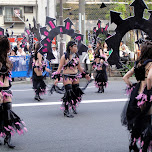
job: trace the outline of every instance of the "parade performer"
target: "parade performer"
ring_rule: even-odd
[[[34,50],[35,52],[33,56],[33,74],[32,76],[33,88],[35,91],[35,97],[34,99],[38,101],[44,100],[40,97],[40,94],[44,94],[46,91],[46,85],[43,79],[45,77],[41,74],[45,71],[50,72],[50,68],[49,70],[46,66],[46,62],[45,64],[44,59],[42,56],[38,51],[40,48],[40,44],[39,42],[35,44],[35,48]]]
[[[73,41],[69,41],[67,45],[66,53],[61,57],[60,63],[57,71],[53,73],[53,74],[52,78],[56,80],[55,81],[54,84],[56,85],[61,78],[62,76],[63,78],[63,82],[65,90],[65,93],[63,99],[62,97],[63,102],[61,108],[62,109],[64,109],[64,116],[71,118],[75,117],[71,114],[70,114],[69,110],[72,108],[74,114],[77,114],[76,107],[81,100],[81,98],[83,94],[82,90],[79,87],[79,82],[80,74],[78,74],[78,69],[81,73],[81,76],[87,78],[85,79],[90,80],[90,77],[84,70],[80,65],[79,57],[77,53],[77,44]],[[63,69],[63,73],[61,74],[62,69]]]
[[[141,46],[141,54],[139,58],[135,63],[135,66],[128,72],[126,74],[123,78],[123,79],[128,86],[128,87],[127,91],[131,93],[130,95],[130,99],[125,105],[124,109],[122,113],[122,125],[126,126],[129,131],[131,135],[130,140],[129,150],[131,151],[131,150],[143,152],[147,152],[149,148],[150,152],[150,144],[152,144],[152,42],[148,41],[145,41]],[[137,82],[138,83],[132,84],[129,79],[134,73],[136,78]],[[141,144],[136,144],[139,143]]]
[[[12,93],[10,89],[11,85],[10,80],[10,72],[12,68],[12,64],[10,60],[9,59],[8,54],[10,50],[10,44],[9,40],[5,37],[0,37],[0,137],[3,137],[4,139],[4,145],[7,144],[9,148],[14,148],[15,146],[11,144],[11,136],[15,134],[15,132],[16,132],[21,135],[22,134],[27,131],[27,130],[24,123],[20,118],[19,116],[15,114],[12,110]]]
[[[97,73],[95,79],[95,84],[98,89],[98,93],[104,93],[104,87],[108,86],[107,85],[107,81],[108,81],[107,75],[106,68],[108,64],[106,63],[107,59],[106,55],[105,55],[101,46],[101,42],[99,39],[97,42],[96,48],[94,54],[95,61],[93,63],[93,69],[95,69]]]

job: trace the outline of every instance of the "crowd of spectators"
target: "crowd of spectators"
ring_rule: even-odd
[[[28,66],[27,61],[28,63],[27,55],[30,55],[29,50],[29,46],[28,42],[27,44],[23,49],[20,41],[16,42],[18,43],[12,43],[11,49],[12,47],[12,49],[9,55],[13,63],[13,67],[12,71],[26,71],[28,67],[26,66]],[[82,60],[82,64],[84,64],[84,66],[85,70],[89,73],[92,79],[93,79],[93,75],[92,64],[94,60],[94,50],[91,44],[88,45],[88,50],[86,54],[84,56]],[[52,72],[56,71],[58,67],[60,59],[60,55],[59,50],[58,50],[56,45],[54,44],[52,44],[52,52],[55,58],[56,59],[51,60],[50,66],[52,70]],[[123,41],[121,41],[119,50],[120,54],[120,58],[123,63],[125,63],[129,60],[130,52],[131,52],[126,45],[125,45]],[[110,50],[109,49],[106,43],[104,43],[102,47],[102,49],[104,53],[107,57],[107,59],[110,55],[112,51]]]
[[[13,63],[13,67],[12,71],[26,71],[26,54],[29,54],[27,50],[25,53],[24,49],[26,49],[21,47],[21,43],[18,41],[17,43],[13,43],[11,47],[11,51],[9,55],[11,60]]]

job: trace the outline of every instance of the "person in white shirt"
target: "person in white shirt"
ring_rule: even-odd
[[[91,79],[94,79],[92,69],[92,63],[94,60],[93,54],[92,51],[94,49],[90,48],[89,48],[87,53],[85,55],[83,59],[82,58],[82,62],[85,66],[85,69],[89,74],[91,77]]]
[[[18,57],[15,59],[18,59],[19,64],[18,71],[26,71],[27,70],[26,67],[26,54],[23,49],[22,47],[21,49],[21,47],[20,43],[21,45],[20,41],[17,41],[17,52],[16,53]],[[22,80],[22,79],[23,78],[19,79]]]
[[[58,69],[59,61],[59,53],[56,48],[56,45],[54,44],[52,44],[52,52],[55,58],[56,59],[51,60],[52,66],[52,72],[56,71]]]
[[[126,63],[129,59],[131,51],[129,49],[123,42],[123,40],[120,44],[119,52],[120,51],[119,53],[121,61],[123,61],[124,64],[126,64]]]

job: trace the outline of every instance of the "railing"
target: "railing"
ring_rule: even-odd
[[[28,64],[30,63],[30,57],[32,57],[28,55],[26,56],[10,56],[10,58],[13,64],[12,73],[12,78],[19,77],[31,77],[32,75],[32,65]],[[122,66],[124,67],[120,69],[116,69],[116,67],[114,67],[108,66],[107,71],[108,76],[111,77],[117,77],[124,76],[129,70],[130,69],[134,66],[134,61],[127,61],[127,63]],[[57,67],[54,67],[53,64],[50,68],[49,62],[47,62],[47,66],[52,72],[57,70]],[[45,72],[44,71],[43,75],[49,76],[49,73]],[[94,73],[94,77],[96,75],[96,71],[92,70],[91,70],[92,72],[90,73]],[[81,64],[82,67],[86,68],[85,65],[86,64]]]
[[[9,57],[13,64],[12,73],[11,77],[13,78],[18,77],[31,77],[32,75],[32,65],[29,65],[30,61],[30,57],[32,57],[28,55],[26,56],[11,56]],[[49,76],[49,73],[45,72],[44,74],[43,72],[43,75],[46,74],[44,75]],[[48,68],[50,68],[49,64],[47,64],[48,66]]]
[[[18,17],[15,17],[15,16],[4,16],[4,23],[14,23],[15,21],[16,23],[23,23],[23,21],[25,21],[25,16],[20,16],[21,19],[19,19]],[[21,20],[21,19],[23,19]],[[23,20],[23,21],[22,21]]]
[[[126,64],[122,63],[122,68],[118,69],[117,68],[112,66],[113,67],[109,66],[108,65],[107,73],[108,71],[108,76],[111,77],[122,77],[130,70],[132,70],[130,69],[134,66],[134,62],[136,61],[127,61]]]

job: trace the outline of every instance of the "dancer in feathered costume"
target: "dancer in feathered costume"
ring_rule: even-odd
[[[79,87],[79,79],[80,77],[84,77],[89,80],[90,80],[90,76],[86,73],[82,67],[80,66],[79,57],[77,53],[77,46],[75,42],[74,41],[70,41],[69,43],[68,41],[66,53],[61,57],[60,63],[57,71],[54,73],[53,74],[52,78],[56,80],[55,81],[54,84],[56,85],[61,78],[62,76],[63,78],[63,82],[65,89],[65,93],[63,99],[62,97],[63,102],[61,108],[62,109],[64,109],[64,116],[66,116],[71,118],[75,117],[68,111],[72,108],[73,109],[73,113],[76,114],[77,114],[76,107],[81,100],[81,97],[83,94],[82,90]],[[78,69],[81,73],[81,75],[79,74],[78,73]],[[61,74],[62,69],[63,69],[63,73]]]
[[[12,93],[10,89],[11,85],[10,80],[10,73],[12,66],[12,64],[10,60],[9,59],[8,54],[10,50],[10,44],[9,40],[5,37],[0,37],[0,137],[4,137],[4,145],[7,144],[9,148],[14,148],[15,146],[11,144],[11,136],[15,134],[15,132],[16,132],[21,135],[22,134],[27,130],[24,123],[20,118],[19,116],[15,114],[12,110]]]
[[[98,40],[97,43],[96,48],[94,53],[95,57],[94,56],[95,60],[93,63],[93,69],[97,69],[96,70],[97,73],[95,79],[95,84],[98,89],[98,93],[104,93],[104,87],[108,86],[107,85],[107,81],[108,81],[106,69],[107,65],[108,65],[106,61],[107,61],[107,58],[103,51],[103,49],[102,49],[100,40]]]
[[[152,151],[151,147],[152,145],[152,42],[149,41],[145,42],[141,45],[141,53],[140,57],[135,63],[135,65],[123,78],[125,82],[128,86],[128,90],[127,91],[131,93],[130,95],[130,99],[126,104],[122,113],[122,125],[125,125],[130,132],[131,135],[129,148],[131,152],[131,150],[143,152]],[[129,79],[134,73],[136,78],[137,82],[138,83],[132,84]]]
[[[50,72],[50,68],[49,70],[46,66],[46,62],[45,64],[44,59],[42,56],[38,51],[40,48],[40,44],[39,42],[35,44],[35,48],[34,50],[35,52],[33,56],[33,74],[32,76],[33,88],[35,91],[35,100],[39,101],[43,100],[40,96],[40,94],[44,94],[46,91],[46,85],[43,79],[45,77],[42,75],[42,71],[43,72],[45,71]]]

